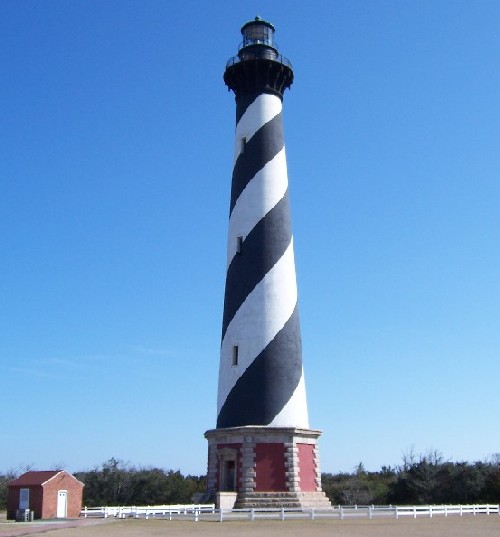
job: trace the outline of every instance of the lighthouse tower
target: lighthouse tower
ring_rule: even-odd
[[[292,85],[293,73],[290,62],[279,54],[274,39],[274,26],[258,17],[242,26],[243,40],[237,56],[228,61],[223,80],[236,97],[236,126],[227,251],[227,266],[220,360],[216,428],[205,433],[209,445],[208,464],[208,490],[219,494],[219,502],[240,507],[296,507],[331,506],[322,491],[317,443],[321,431],[309,429],[306,394],[302,361],[301,342],[282,115],[283,92]]]

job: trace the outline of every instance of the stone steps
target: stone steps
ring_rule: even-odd
[[[253,508],[282,508],[293,509],[316,508],[323,508],[321,509],[331,508],[330,502],[324,492],[255,492],[251,493],[238,493],[234,509]]]

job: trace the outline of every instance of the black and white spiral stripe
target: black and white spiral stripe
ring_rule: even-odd
[[[237,96],[237,119],[228,240],[227,265],[218,395],[218,428],[252,425],[286,426],[308,428],[307,407],[302,365],[300,328],[297,304],[297,291],[289,206],[288,182],[283,131],[281,98],[273,94],[262,93],[252,96]]]

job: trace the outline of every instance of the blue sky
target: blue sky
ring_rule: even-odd
[[[258,14],[275,24],[278,47],[293,63],[296,81],[285,96],[284,114],[310,426],[323,430],[320,446],[323,472],[349,471],[361,461],[371,470],[400,463],[402,452],[438,449],[450,460],[481,460],[500,450],[498,421],[500,364],[500,81],[500,3],[480,0],[243,2],[92,0],[1,0],[0,5],[0,58],[3,74],[0,90],[0,300],[0,471],[30,464],[40,470],[62,465],[71,471],[91,468],[112,457],[143,466],[154,465],[202,475],[206,468],[205,430],[215,427],[217,386],[234,124],[234,100],[221,81],[226,60],[237,52],[241,25]]]

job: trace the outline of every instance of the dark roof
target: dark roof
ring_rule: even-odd
[[[9,486],[28,486],[41,485],[62,471],[60,470],[52,470],[50,471],[29,471],[23,474],[18,478],[9,482]]]

